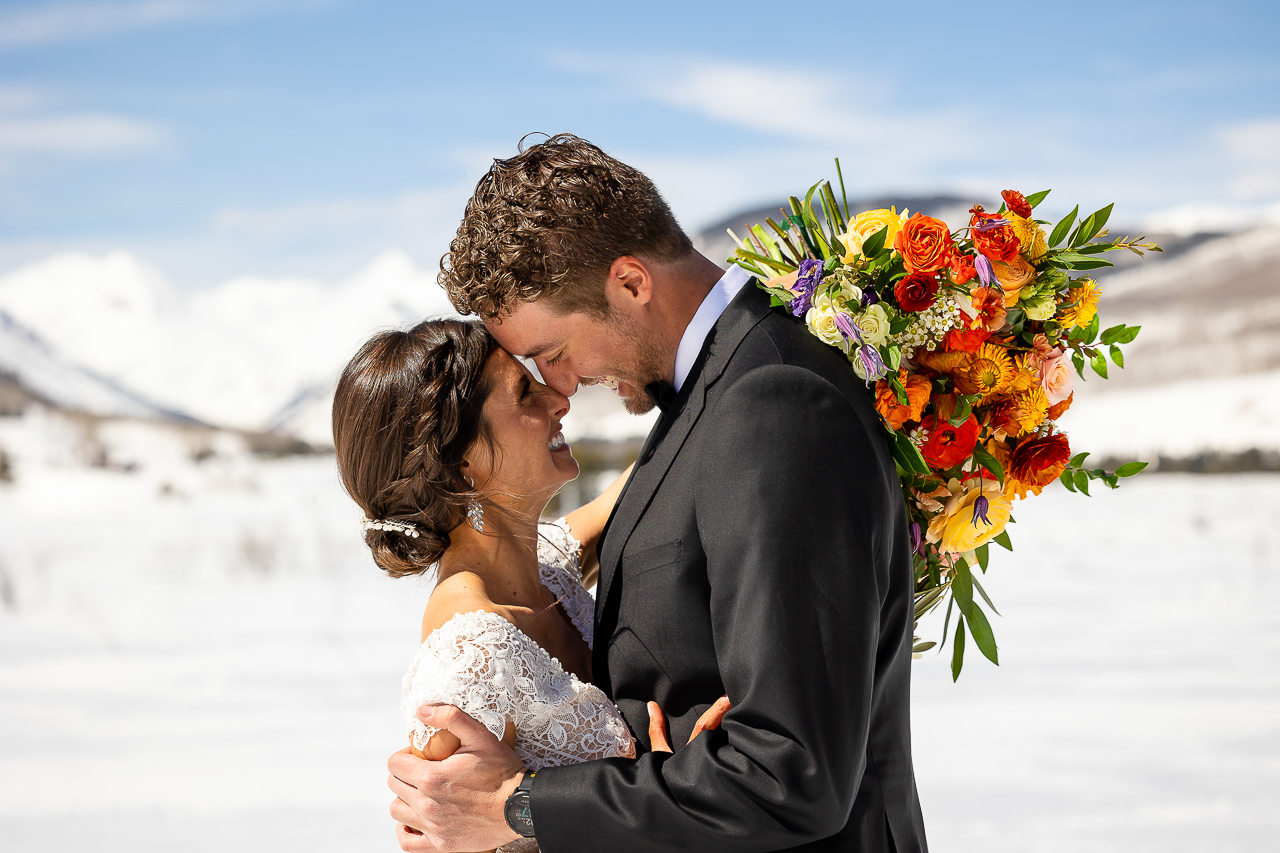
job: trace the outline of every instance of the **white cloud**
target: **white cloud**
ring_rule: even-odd
[[[0,117],[0,154],[60,153],[80,155],[150,149],[159,146],[164,140],[164,134],[156,125],[123,117],[106,114],[85,113],[77,114],[19,117]]]
[[[1233,175],[1230,188],[1233,196],[1239,199],[1260,199],[1280,196],[1280,118],[1269,118],[1225,126],[1218,131],[1218,139],[1227,156]]]
[[[105,37],[120,33],[198,20],[231,19],[292,7],[321,5],[307,0],[277,0],[273,2],[240,0],[113,0],[84,0],[80,2],[44,3],[11,10],[0,15],[0,50]]]
[[[468,190],[461,188],[408,191],[389,197],[344,198],[263,208],[232,207],[216,212],[211,223],[217,229],[267,239],[289,238],[353,227],[368,227],[397,229],[416,228],[438,231],[444,223],[460,221]]]

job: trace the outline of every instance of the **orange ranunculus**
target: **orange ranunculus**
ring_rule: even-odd
[[[975,352],[989,338],[991,333],[984,328],[979,327],[972,329],[953,329],[948,331],[943,341],[943,347],[947,350],[961,352]]]
[[[875,407],[890,428],[896,430],[901,429],[906,422],[919,420],[930,399],[932,384],[927,377],[916,375],[909,375],[904,367],[898,371],[897,380],[905,391],[908,401],[905,405],[900,402],[894,389],[887,380],[881,380],[876,384]]]
[[[994,406],[992,424],[1012,436],[1019,437],[1026,435],[1040,426],[1045,419],[1049,405],[1045,391],[1038,385],[1034,385],[1025,391],[999,400]]]
[[[1020,255],[1015,254],[1013,260],[1009,262],[998,261],[992,260],[992,269],[1005,295],[1005,307],[1011,307],[1016,304],[1023,287],[1033,282],[1036,276],[1036,269]]]
[[[994,263],[995,261],[1011,262],[1018,256],[1020,245],[1017,236],[1006,219],[998,215],[984,213],[976,208],[971,219],[971,234],[975,249]],[[1003,220],[1003,224],[993,227],[987,224],[994,220]]]
[[[972,255],[954,252],[949,263],[949,278],[955,285],[962,285],[974,278],[977,274],[974,258]]]
[[[940,220],[917,212],[906,221],[895,237],[894,246],[901,256],[908,273],[921,272],[935,272],[948,264],[954,248],[954,243],[946,224]]]
[[[979,287],[973,291],[971,299],[974,308],[977,313],[976,318],[988,331],[995,332],[1003,326],[1007,315],[1004,292],[1000,289],[987,287]]]
[[[1048,411],[1046,417],[1050,420],[1058,420],[1070,407],[1073,401],[1074,394],[1072,392],[1067,398],[1058,403],[1051,406]]]
[[[971,414],[965,422],[958,427],[954,426],[945,420],[938,420],[933,414],[923,420],[920,427],[928,433],[928,438],[920,449],[921,454],[929,465],[936,470],[948,470],[971,456],[981,427],[976,418]]]
[[[1070,459],[1071,453],[1067,436],[1060,434],[1045,436],[1034,436],[1023,440],[1014,447],[1009,462],[1008,473],[1037,496],[1042,489],[1060,476]]]
[[[1090,324],[1096,314],[1100,293],[1098,287],[1092,280],[1083,279],[1070,288],[1063,300],[1063,307],[1060,322],[1064,328],[1070,328],[1076,326],[1084,327]]]
[[[1032,214],[1032,208],[1022,193],[1015,190],[1003,190],[1001,195],[1008,209],[1015,214],[1024,218],[1030,218]]]

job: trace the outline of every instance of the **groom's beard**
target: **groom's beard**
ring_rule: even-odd
[[[651,331],[621,312],[611,312],[606,320],[628,363],[618,365],[611,375],[629,387],[624,394],[620,394],[625,410],[634,415],[643,415],[652,410],[657,403],[644,391],[645,386],[663,379],[664,365],[668,361],[659,343]]]

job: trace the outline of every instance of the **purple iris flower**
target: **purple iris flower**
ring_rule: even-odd
[[[790,307],[793,315],[799,317],[804,315],[812,306],[812,298],[825,276],[822,262],[806,258],[799,263],[798,276],[793,290],[797,295],[792,299]]]
[[[871,287],[869,286],[862,291],[861,304],[863,308],[877,303],[881,300],[877,292]]]
[[[881,379],[887,372],[886,366],[880,354],[874,347],[865,344],[857,350],[857,355],[863,367],[868,381]]]
[[[979,223],[973,226],[973,229],[983,233],[1009,224],[1008,220],[1001,218],[993,218],[991,219],[985,219]]]
[[[989,503],[988,499],[980,495],[976,500],[973,506],[973,513],[971,523],[975,524],[980,520],[988,526],[994,526],[988,517]]]
[[[859,344],[862,344],[863,340],[862,336],[857,327],[853,324],[851,316],[843,312],[835,312],[835,323],[838,329],[846,341],[855,341]]]
[[[990,260],[983,255],[979,254],[975,260],[975,267],[980,279],[984,285],[990,286],[994,278],[994,272]]]

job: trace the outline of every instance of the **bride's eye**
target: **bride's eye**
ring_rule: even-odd
[[[524,402],[530,396],[531,390],[531,385],[528,377],[522,377],[520,381],[518,399],[520,402]]]

